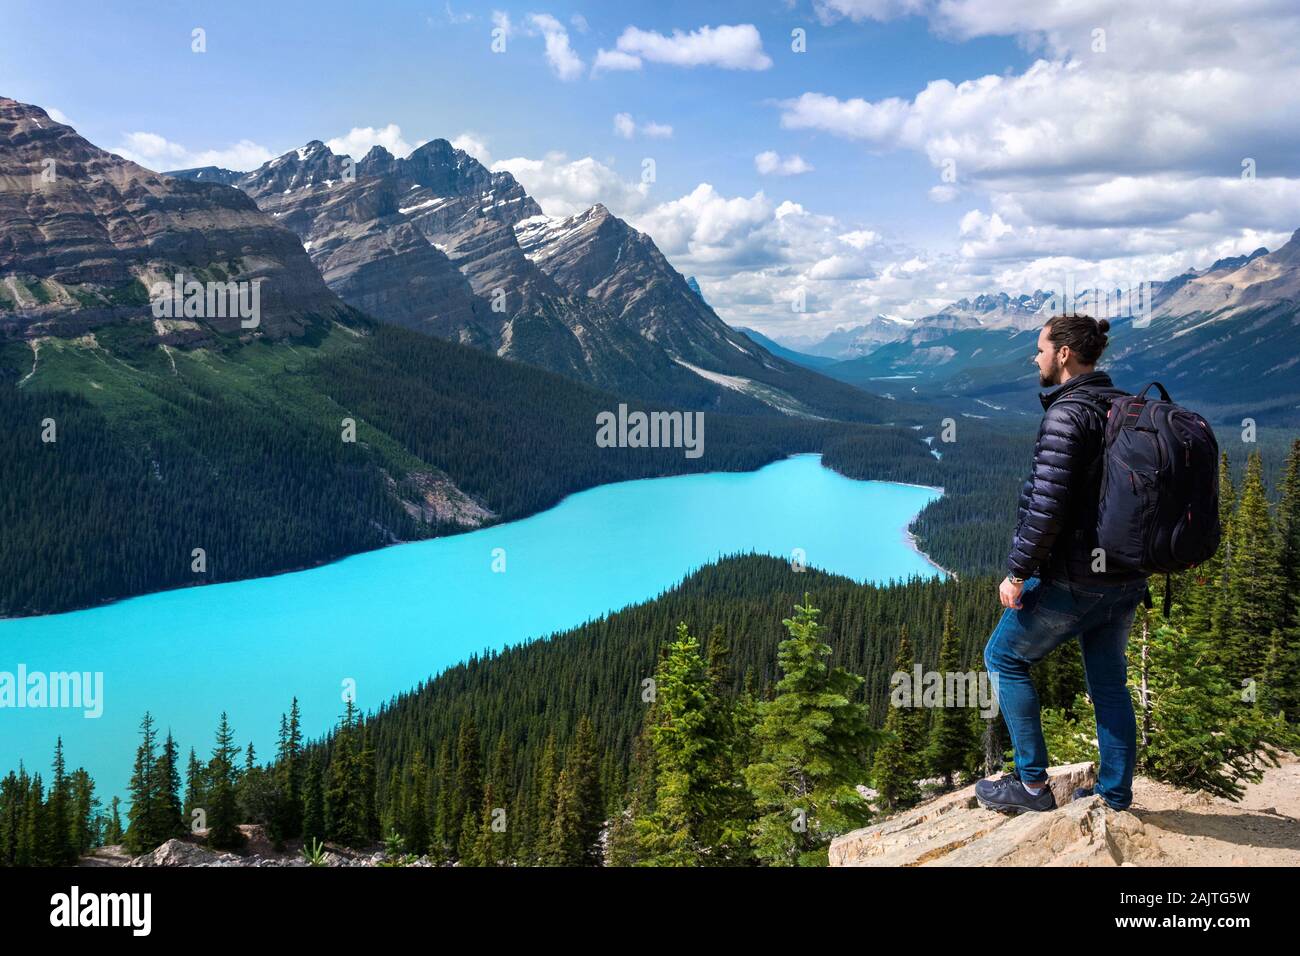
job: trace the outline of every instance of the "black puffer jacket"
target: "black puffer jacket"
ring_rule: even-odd
[[[1045,410],[1036,441],[1032,471],[1021,490],[1016,531],[1006,565],[1016,577],[1067,578],[1079,584],[1090,579],[1111,582],[1134,580],[1145,576],[1134,572],[1093,572],[1096,543],[1096,517],[1101,478],[1101,456],[1108,400],[1127,393],[1114,387],[1108,374],[1100,370],[1079,375],[1039,396]]]

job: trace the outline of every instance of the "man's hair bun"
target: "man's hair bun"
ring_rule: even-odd
[[[1085,367],[1095,365],[1108,343],[1107,333],[1110,327],[1109,321],[1105,319],[1098,321],[1087,315],[1076,314],[1055,316],[1047,321],[1049,339],[1056,348],[1067,346]]]

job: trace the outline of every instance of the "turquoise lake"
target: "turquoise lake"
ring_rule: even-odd
[[[177,736],[183,759],[191,746],[206,760],[220,711],[227,710],[241,747],[251,739],[260,758],[271,757],[280,715],[297,695],[307,735],[316,737],[334,723],[343,708],[344,681],[354,681],[356,701],[364,711],[473,654],[566,629],[616,609],[654,597],[693,570],[724,555],[753,551],[790,558],[800,548],[805,564],[871,583],[943,573],[908,544],[905,527],[940,490],[898,484],[850,480],[822,466],[818,455],[796,455],[749,473],[713,473],[610,484],[571,495],[552,509],[519,521],[456,536],[389,547],[302,572],[152,594],[89,610],[0,622],[0,670],[103,672],[103,713],[96,719],[72,709],[0,709],[0,774],[22,762],[47,778],[56,735],[62,735],[69,768],[84,766],[94,777],[101,800],[125,793],[144,710]],[[505,571],[493,571],[495,550],[504,551]]]

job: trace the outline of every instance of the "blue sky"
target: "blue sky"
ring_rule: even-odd
[[[1161,278],[1213,255],[1280,241],[1300,223],[1300,203],[1278,155],[1293,155],[1295,114],[1262,110],[1254,123],[1233,116],[1189,74],[1188,49],[1205,47],[1200,29],[1247,33],[1205,66],[1229,73],[1224,98],[1292,78],[1296,14],[1269,2],[1220,3],[1182,18],[1177,3],[1136,22],[1114,2],[1083,0],[1071,12],[1027,12],[997,0],[822,0],[745,3],[425,3],[71,2],[58,5],[10,0],[0,35],[0,93],[57,110],[89,140],[161,170],[211,159],[242,169],[313,139],[412,146],[435,136],[456,140],[488,163],[513,171],[552,215],[572,213],[598,199],[651,234],[682,271],[698,274],[707,295],[726,319],[795,338],[870,319],[879,312],[919,315],[962,293],[1026,290],[1061,268],[1112,277],[1127,267]],[[1259,154],[1267,190],[1238,187],[1237,157]],[[1136,131],[1169,114],[1167,135],[1135,149]],[[801,287],[811,304],[808,313],[793,315],[786,302]],[[1202,197],[1200,207],[1169,199],[1181,183]],[[492,52],[492,30],[509,20],[504,53]],[[1095,53],[1095,23],[1109,32],[1109,57]],[[644,159],[654,159],[656,182],[639,188]],[[194,28],[206,31],[206,53],[191,52]],[[794,28],[806,30],[807,52],[791,50]],[[954,185],[944,184],[945,159],[957,169]],[[1099,98],[1112,100],[1105,113],[1089,116]],[[1162,99],[1136,102],[1164,82]],[[604,56],[633,69],[600,69]]]

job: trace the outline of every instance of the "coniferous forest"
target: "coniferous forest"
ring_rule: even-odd
[[[137,756],[129,775],[130,806],[102,806],[85,771],[69,769],[59,741],[47,772],[17,767],[0,784],[0,860],[9,865],[64,865],[94,845],[122,843],[135,854],[187,833],[197,818],[210,847],[238,848],[244,824],[260,824],[272,840],[318,862],[325,846],[385,847],[390,862],[429,861],[465,865],[825,865],[829,840],[942,789],[1003,769],[1010,763],[1000,715],[985,721],[974,708],[890,706],[891,675],[919,663],[925,670],[978,671],[984,642],[997,618],[994,577],[977,575],[867,586],[764,556],[740,555],[706,566],[663,595],[560,634],[470,659],[366,715],[346,701],[335,729],[322,740],[304,740],[296,700],[287,701],[275,753],[258,757],[222,714],[208,745],[183,749],[162,727],[163,715],[142,715]],[[1236,799],[1282,748],[1300,745],[1300,443],[1294,442],[1274,484],[1258,451],[1235,473],[1224,455],[1220,479],[1223,542],[1212,561],[1172,578],[1172,614],[1161,615],[1164,579],[1152,578],[1154,609],[1139,608],[1129,643],[1130,685],[1139,722],[1139,773],[1182,787]],[[1065,644],[1034,670],[1053,762],[1097,759],[1078,648]]]

